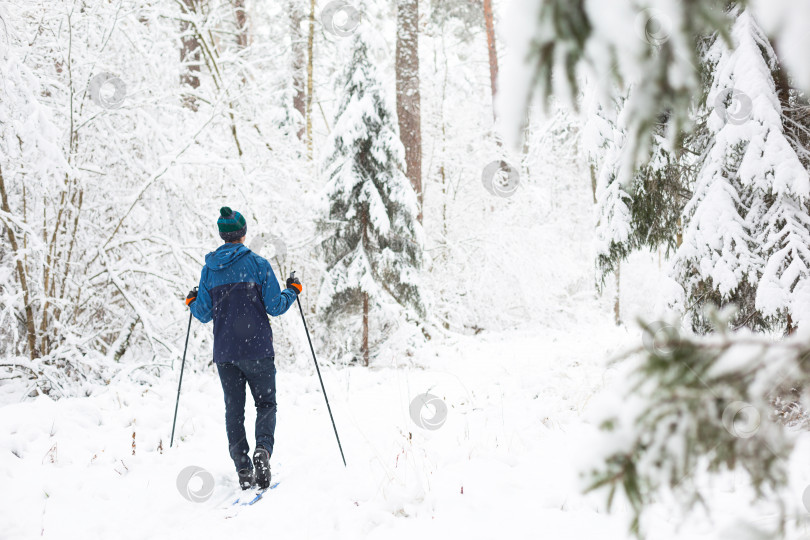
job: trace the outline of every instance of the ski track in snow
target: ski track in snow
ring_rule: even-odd
[[[271,462],[280,485],[253,506],[241,507],[237,516],[227,520],[231,502],[239,496],[225,438],[222,390],[213,367],[185,373],[174,449],[168,449],[178,370],[165,372],[152,388],[125,379],[88,397],[53,401],[46,397],[3,406],[0,421],[0,538],[229,538],[241,533],[277,538],[466,538],[628,539],[626,509],[609,515],[600,494],[582,495],[578,472],[592,450],[597,429],[586,420],[585,409],[610,379],[605,360],[638,337],[608,323],[591,325],[584,334],[544,330],[459,338],[426,346],[417,360],[424,367],[398,366],[322,370],[348,464],[344,470],[314,369],[295,373],[279,368],[276,446]],[[447,421],[437,430],[423,430],[410,419],[408,408],[413,397],[426,392],[442,397],[448,407]],[[192,464],[211,472],[216,483],[212,495],[204,502],[188,502],[176,488],[179,471]],[[675,538],[674,526],[661,510],[651,538]],[[248,397],[248,436],[252,443],[253,402]],[[132,432],[137,446],[132,456]],[[162,438],[163,454],[156,450]]]

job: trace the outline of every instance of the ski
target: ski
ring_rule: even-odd
[[[275,489],[279,486],[280,482],[276,481],[267,488],[250,490],[239,496],[226,508],[226,512],[225,519],[230,519],[236,517],[245,508],[253,505],[262,499],[267,491]]]
[[[243,500],[243,497],[238,497],[234,502],[233,500],[232,506],[238,506],[236,505],[245,506],[252,505],[261,500],[265,492],[269,490],[275,489],[281,482],[273,482],[268,488],[256,490],[253,497],[248,500]]]

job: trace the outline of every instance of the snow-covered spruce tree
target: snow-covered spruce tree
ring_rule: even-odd
[[[631,84],[625,95],[618,98],[608,98],[606,103],[600,102],[601,89],[593,88],[588,90],[589,115],[597,119],[588,121],[601,127],[592,134],[590,146],[597,148],[590,153],[591,164],[596,172],[597,225],[597,270],[602,282],[631,252],[642,249],[664,249],[669,256],[680,245],[682,237],[682,211],[691,196],[697,170],[697,159],[705,150],[707,143],[705,122],[695,113],[701,100],[697,98],[687,112],[690,130],[678,130],[672,108],[665,106],[659,109],[645,136],[637,135],[634,143],[629,135],[637,110],[630,106],[636,101],[636,94],[649,92],[649,81],[638,84]],[[710,67],[706,59],[707,48],[713,41],[712,36],[699,36],[694,39],[695,77],[702,81],[701,89],[709,84]],[[637,161],[635,168],[626,158],[642,140],[647,153]],[[665,63],[672,52],[660,46],[649,53]],[[704,89],[695,96],[706,94]]]
[[[596,233],[597,243],[597,265],[599,281],[603,282],[607,274],[616,270],[620,261],[626,258],[634,248],[632,232],[631,198],[624,186],[617,178],[623,135],[614,125],[610,124],[610,139],[607,139],[608,150],[601,159],[602,166],[598,170],[595,191],[597,219]]]
[[[773,75],[779,66],[769,41],[747,10],[737,15],[732,32],[733,46],[718,38],[709,54],[715,66],[713,80],[705,105],[710,141],[697,178],[694,195],[684,212],[687,224],[683,243],[675,257],[675,274],[685,290],[685,304],[696,329],[709,330],[703,315],[705,305],[735,304],[739,309],[735,325],[761,328],[776,324],[784,326],[789,316],[796,320],[808,318],[810,296],[810,220],[805,203],[810,192],[810,177],[784,133],[782,110]]]
[[[321,246],[327,270],[318,301],[320,313],[333,327],[334,319],[362,313],[362,355],[364,364],[369,365],[369,316],[391,303],[389,299],[411,310],[418,319],[426,315],[419,284],[421,260],[422,230],[416,219],[418,212],[416,196],[404,173],[404,151],[398,136],[395,117],[373,57],[381,50],[365,25],[361,25],[350,43],[350,60],[336,80],[340,101],[333,129],[326,146],[323,170],[328,179],[326,194],[328,209],[320,231],[327,235]]]
[[[603,283],[609,272],[615,271],[619,263],[634,251],[642,249],[652,250],[662,247],[668,254],[680,244],[681,213],[690,196],[695,173],[694,156],[699,154],[702,138],[695,135],[700,129],[681,138],[674,150],[664,135],[668,127],[668,114],[664,111],[652,132],[649,157],[629,176],[620,169],[626,165],[622,157],[628,149],[625,124],[625,110],[621,110],[616,123],[603,119],[607,127],[604,137],[604,156],[591,157],[592,165],[598,172],[595,191],[597,206],[597,274]],[[622,183],[621,178],[630,179]]]
[[[773,395],[799,379],[810,380],[810,355],[805,334],[777,343],[766,337],[747,335],[741,338],[729,332],[733,310],[711,311],[706,315],[717,331],[706,337],[681,336],[673,327],[648,326],[644,328],[646,346],[631,352],[624,364],[615,403],[600,407],[598,421],[604,433],[596,463],[586,474],[591,490],[606,490],[609,508],[616,498],[627,502],[634,513],[630,528],[640,539],[645,537],[645,512],[654,502],[675,501],[667,507],[687,514],[697,505],[711,511],[711,500],[705,497],[706,475],[737,469],[746,473],[757,499],[775,502],[781,510],[772,530],[750,538],[782,538],[789,507],[798,510],[798,497],[792,505],[784,494],[795,438],[773,415]],[[685,516],[675,516],[674,521],[685,521]]]
[[[615,395],[616,407],[606,413],[601,426],[607,434],[599,445],[603,450],[591,472],[592,487],[608,487],[610,503],[617,494],[624,497],[635,511],[634,531],[643,537],[639,521],[651,502],[673,495],[688,508],[704,498],[706,485],[701,476],[740,467],[748,475],[759,499],[787,501],[773,495],[787,484],[784,465],[790,461],[792,444],[790,434],[771,419],[774,398],[784,394],[784,389],[800,389],[810,386],[807,335],[777,341],[752,336],[749,330],[733,334],[726,329],[738,323],[731,308],[721,315],[706,315],[703,322],[712,323],[717,332],[701,337],[678,336],[673,327],[663,335],[659,326],[647,328],[648,346],[631,352],[639,356]],[[616,79],[631,83],[647,74],[648,58],[637,54],[637,43],[625,38],[631,28],[604,28],[632,20],[633,11],[645,7],[646,2],[563,2],[559,0],[538,0],[538,22],[531,38],[513,48],[518,58],[533,58],[536,78],[521,78],[531,85],[510,87],[503,100],[515,105],[509,124],[514,133],[520,129],[521,100],[539,87],[543,99],[567,90],[561,85],[552,85],[551,71],[566,72],[576,90],[578,70],[593,69],[598,73],[616,73]],[[731,45],[731,18],[721,15],[728,3],[709,0],[691,2],[661,1],[655,4],[669,15],[671,35],[666,41],[676,48],[694,46],[693,36],[712,32],[694,32],[695,26],[711,29]],[[638,128],[630,148],[655,129],[652,119],[661,103],[672,107],[672,116],[688,119],[692,103],[677,98],[684,86],[661,80],[659,87],[634,85],[638,102],[649,106],[635,109],[627,126]],[[774,101],[774,94],[750,96],[752,107],[773,120],[779,102],[794,115],[802,102],[795,91],[784,92],[786,77],[777,78],[777,87],[783,89]],[[776,20],[792,26],[794,5],[752,0],[743,4],[768,14],[770,32],[777,31]],[[809,68],[790,47],[782,46],[790,73],[807,86]],[[807,163],[798,143],[805,128],[789,121],[782,132],[801,161]],[[731,222],[752,224],[753,192],[750,199],[738,199]],[[682,69],[701,69],[685,65],[680,55],[662,55],[657,58],[668,74],[683,74]],[[782,161],[767,160],[757,179],[771,181],[784,171]],[[718,186],[728,201],[744,187],[741,164],[735,171],[739,183],[732,192],[728,174]],[[768,72],[774,68],[767,60],[771,48],[760,36],[754,40]],[[780,132],[778,114],[771,131],[757,137],[760,141],[775,142]],[[770,187],[796,201],[802,200],[785,179],[782,187]],[[774,203],[772,198],[760,196],[759,216],[765,216]],[[615,98],[622,91],[605,79],[603,92]],[[760,533],[760,537],[784,538],[782,529]],[[702,184],[693,186],[698,201],[708,193]],[[599,17],[602,9],[622,12],[621,17]],[[704,89],[689,84],[694,99],[700,99]],[[790,41],[781,32],[770,36],[785,45]],[[745,128],[756,136],[760,129],[748,123]],[[755,242],[760,232],[742,231]],[[746,146],[726,149],[745,154]],[[752,80],[764,81],[758,69]],[[759,158],[743,164],[754,168]],[[798,511],[798,498],[793,495],[793,507]],[[767,220],[759,219],[759,226],[768,227]],[[707,119],[709,110],[697,114]]]
[[[505,65],[504,78],[519,81],[499,96],[501,115],[508,129],[504,134],[515,143],[525,111],[535,97],[547,101],[552,95],[576,105],[585,80],[599,80],[602,104],[628,97],[623,106],[625,141],[622,153],[619,181],[626,184],[636,169],[646,161],[651,151],[651,134],[666,116],[666,136],[674,144],[690,124],[689,116],[694,97],[700,93],[700,36],[710,35],[718,31],[725,35],[731,22],[723,14],[728,1],[724,0],[702,0],[698,2],[681,2],[677,0],[663,0],[655,2],[623,0],[607,3],[561,0],[536,0],[534,13],[521,10],[521,17],[535,17],[534,32],[520,33],[523,40],[511,43],[515,62]]]
[[[767,37],[759,27],[748,26],[748,47],[732,46],[744,30],[737,18],[741,7],[728,10],[729,2],[709,0],[689,4],[666,1],[655,4],[624,2],[610,5],[622,20],[643,39],[614,41],[621,31],[605,27],[597,5],[541,0],[537,4],[538,28],[530,43],[524,44],[526,56],[534,61],[535,81],[542,97],[579,90],[578,65],[594,70],[601,81],[602,104],[621,103],[621,112],[598,177],[598,266],[602,279],[625,256],[637,248],[665,246],[668,251],[678,247],[681,226],[688,229],[693,218],[704,221],[705,228],[721,232],[716,238],[696,238],[694,222],[686,238],[703,246],[685,245],[678,256],[676,274],[686,290],[677,307],[690,313],[695,329],[708,329],[701,316],[704,304],[737,303],[740,309],[736,323],[756,328],[784,325],[808,316],[799,312],[810,303],[810,288],[805,284],[808,270],[806,190],[802,161],[804,128],[783,113],[780,102],[798,99],[782,77],[777,78],[784,88],[778,93],[773,76],[780,70]],[[752,120],[760,124],[755,133],[743,133],[749,128],[722,120],[723,114],[711,114],[715,102],[727,98],[721,109],[729,108],[734,89],[753,102]],[[697,208],[699,201],[709,195],[708,209],[725,194],[735,202],[738,222],[748,226],[726,247],[717,244],[725,228],[736,222]],[[698,182],[697,173],[710,174],[705,162],[723,157],[732,168],[742,167],[741,188],[736,190],[731,176],[728,190],[704,177]],[[718,253],[726,248],[742,254],[748,249],[755,260],[711,266],[710,251]],[[512,93],[504,107],[516,126],[521,97],[528,99],[536,88],[525,88],[523,96]],[[749,81],[737,85],[738,78],[745,78],[745,57],[760,58]],[[759,170],[753,170],[752,159],[759,152],[771,152]],[[551,87],[551,72],[567,73],[567,83]],[[714,45],[711,53],[705,53],[705,37],[711,35]],[[740,132],[737,149],[727,137]],[[610,54],[591,55],[594,50],[608,50]],[[720,133],[726,123],[730,134]],[[717,142],[726,149],[713,149]]]

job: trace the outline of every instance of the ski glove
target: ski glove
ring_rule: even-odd
[[[286,287],[295,290],[297,295],[301,293],[303,288],[300,282],[297,278],[291,277],[286,280]]]
[[[198,288],[196,286],[195,288],[191,290],[188,294],[184,303],[188,306],[194,301],[196,300],[198,292]]]

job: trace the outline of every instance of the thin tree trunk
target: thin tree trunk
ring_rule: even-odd
[[[796,328],[793,321],[791,314],[788,314],[787,317],[786,322],[786,326],[785,335],[787,336],[791,335],[795,332]]]
[[[531,178],[530,160],[529,159],[530,155],[531,127],[531,109],[527,107],[521,132],[523,137],[522,152],[521,160],[525,171],[525,178]]]
[[[796,118],[797,114],[795,108],[790,104],[791,92],[791,86],[786,72],[780,64],[775,73],[774,78],[775,84],[782,109],[782,122],[783,128],[787,131],[789,130],[792,136],[801,147],[806,148],[810,145],[810,138],[806,129],[801,129],[797,130],[792,126],[807,125],[807,119],[805,115],[801,113],[800,118]],[[791,335],[796,331],[797,327],[790,312],[787,313],[786,320],[786,326],[785,335]],[[799,107],[799,110],[806,111],[806,107]]]
[[[68,215],[74,196],[69,202],[67,199],[70,188],[68,177],[66,173],[63,188],[61,192],[56,220],[48,247],[45,264],[43,270],[43,295],[45,299],[42,305],[41,312],[40,332],[41,342],[39,349],[41,354],[48,354],[49,350],[48,343],[49,337],[46,331],[49,315],[53,318],[50,312],[52,298],[56,296],[57,264],[63,257],[59,250],[59,234],[64,224],[66,234]],[[48,225],[43,220],[43,228]],[[71,136],[71,141],[76,137]]]
[[[363,366],[369,366],[369,350],[369,297],[367,292],[363,291],[362,295],[363,299],[363,332],[361,349],[363,356]],[[369,219],[368,206],[361,211],[361,221],[362,233],[361,244],[363,251],[368,252],[369,246],[368,230],[369,226]]]
[[[313,53],[314,47],[315,17],[315,12],[316,0],[311,0],[310,6],[307,51],[308,55],[307,62],[307,83],[306,106],[305,114],[306,128],[307,156],[309,160],[313,159],[312,119],[313,83],[314,57]]]
[[[682,245],[683,239],[683,227],[681,218],[679,217],[677,222],[676,241],[676,247],[680,247]]]
[[[41,310],[42,314],[40,326],[40,331],[44,334],[47,323],[48,312],[50,307],[49,288],[51,281],[51,271],[56,258],[56,247],[60,225],[64,211],[66,191],[62,190],[60,197],[59,206],[53,231],[50,241],[46,243],[47,247],[47,253],[43,270],[43,284],[42,293],[45,298]],[[40,348],[40,352],[45,350],[44,343],[45,339],[43,334],[43,345]],[[43,229],[47,228],[46,220],[43,217]],[[43,208],[45,208],[45,202],[43,199]]]
[[[293,108],[298,111],[302,119],[306,120],[307,114],[306,107],[308,63],[307,48],[308,40],[305,45],[305,38],[302,32],[301,25],[304,19],[304,13],[301,8],[301,0],[290,0],[288,4],[289,8],[292,56],[292,66]],[[302,123],[297,133],[299,140],[304,140],[306,128]]]
[[[441,158],[440,175],[442,186],[442,235],[445,242],[447,242],[448,228],[447,212],[448,208],[448,199],[449,195],[448,182],[446,169],[447,139],[445,114],[446,94],[449,71],[446,48],[445,35],[442,28],[441,38],[442,48],[442,53],[444,61],[444,74],[440,112],[441,120],[441,127],[442,149]]]
[[[59,299],[63,300],[65,297],[67,279],[72,269],[71,262],[77,235],[79,219],[83,204],[83,190],[79,190],[78,203],[74,219],[73,226],[67,257],[64,264],[64,271],[60,287]],[[61,308],[57,307],[54,314],[54,319],[59,320],[61,313]]]
[[[616,325],[621,325],[620,296],[621,291],[620,286],[620,270],[621,264],[620,260],[617,264],[615,272],[616,286],[616,295],[614,305],[614,319]]]
[[[240,48],[246,48],[248,44],[248,29],[247,14],[245,8],[245,0],[232,0],[235,12],[235,16],[237,28],[237,34],[236,39],[237,43]]]
[[[219,67],[219,51],[213,36],[210,31],[208,33],[211,46],[206,43],[205,38],[200,27],[193,23],[189,23],[190,29],[193,29],[193,38],[196,42],[198,46],[197,51],[200,61],[197,65],[197,70],[199,73],[203,60],[211,74],[215,86],[217,90],[222,92],[229,98],[229,92]],[[229,107],[228,114],[231,121],[231,131],[239,157],[242,157],[243,153],[239,139],[237,127],[234,112],[234,102],[229,99],[228,103]],[[189,96],[193,102],[192,110],[198,110],[194,96]],[[254,128],[261,134],[257,124],[254,124]],[[199,76],[197,79],[197,87],[199,87]],[[243,83],[246,80],[243,75]],[[186,1],[192,2],[195,0],[187,0]]]
[[[40,356],[40,352],[37,346],[36,331],[33,311],[30,301],[30,292],[28,284],[19,251],[17,240],[11,225],[6,223],[6,230],[16,263],[16,268],[23,295],[24,308],[26,323],[27,340],[29,349],[29,355],[32,361]],[[0,168],[0,201],[4,212],[10,215],[11,211],[9,205],[2,172]]]
[[[396,83],[396,102],[401,141],[405,150],[406,174],[417,196],[419,209],[417,219],[421,224],[423,219],[422,153],[420,80],[419,73],[419,59],[418,0],[398,0],[397,5]]]
[[[448,229],[448,218],[447,214],[448,206],[448,199],[449,195],[448,182],[445,164],[446,158],[446,141],[447,143],[446,124],[442,114],[442,128],[441,133],[442,141],[442,160],[440,168],[440,173],[442,188],[442,232],[445,243],[447,241]]]
[[[368,294],[364,292],[363,295],[363,339],[362,343],[363,365],[367,367],[369,364],[369,301]]]
[[[191,31],[192,27],[191,22],[182,21],[180,27],[182,37],[181,39],[180,60],[182,65],[182,69],[180,79],[181,84],[195,90],[199,88],[200,84],[201,58],[201,47],[196,33]],[[198,106],[195,96],[191,93],[183,95],[183,106],[197,112]],[[195,0],[182,0],[185,6],[183,10],[183,16],[189,17],[196,12]]]
[[[492,7],[492,0],[483,0],[484,14],[488,49],[490,72],[491,91],[493,103],[493,118],[496,118],[495,107],[495,100],[497,89],[498,63],[494,26],[494,19]]]
[[[76,190],[77,184],[76,180],[70,181],[66,174],[65,180],[55,229],[51,241],[43,289],[45,297],[39,331],[40,341],[40,354],[45,355],[50,353],[52,340],[48,330],[48,320],[57,321],[59,316],[58,302],[52,311],[53,299],[62,294],[57,292],[57,282],[59,278],[60,264],[62,273],[61,280],[61,290],[63,290],[70,267],[70,261],[72,257],[73,240],[75,239],[75,227],[78,223],[80,206],[77,210],[76,202],[77,192],[82,199],[81,190]],[[74,230],[70,242],[57,237],[57,231],[61,231],[63,237],[70,237],[70,223],[71,215],[73,215]],[[63,247],[68,244],[68,252],[66,255]],[[71,139],[78,142],[78,134]]]

